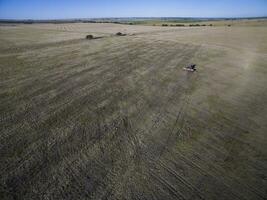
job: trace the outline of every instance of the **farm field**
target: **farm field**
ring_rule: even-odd
[[[105,24],[76,23],[64,24],[0,25],[0,180],[0,199],[115,199],[159,199],[254,200],[267,198],[267,46],[267,26],[201,27],[170,27]],[[190,63],[197,64],[197,71],[193,73],[182,70]],[[85,40],[87,33],[101,38],[93,40]],[[114,36],[118,32],[126,33],[126,36]]]

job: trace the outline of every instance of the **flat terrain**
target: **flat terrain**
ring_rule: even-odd
[[[267,26],[213,27],[173,27],[133,26],[113,24],[77,24],[0,25],[0,195],[0,199],[76,199],[147,199],[156,200],[167,199],[254,200],[267,199],[267,39]],[[182,68],[191,63],[197,64],[197,73],[184,72]],[[103,38],[92,40],[84,39],[88,33]],[[114,36],[119,31],[128,34],[123,37]]]

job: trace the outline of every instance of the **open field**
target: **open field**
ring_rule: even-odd
[[[10,25],[0,26],[0,195],[0,199],[137,199],[188,199],[233,200],[238,199],[251,200],[267,198],[267,46],[267,26],[213,27],[172,27],[132,26],[113,24],[77,24],[56,24]],[[192,74],[181,69],[190,63],[197,63],[197,72]],[[103,37],[95,40],[83,39],[88,34]],[[120,31],[128,35],[120,37],[113,35]]]

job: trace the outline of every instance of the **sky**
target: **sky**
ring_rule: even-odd
[[[0,19],[62,19],[85,18],[121,17],[252,17],[267,16],[267,0],[0,0]]]

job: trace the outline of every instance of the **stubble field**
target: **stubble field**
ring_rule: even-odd
[[[0,25],[0,185],[1,199],[193,199],[251,200],[267,198],[267,106],[267,26],[213,27],[198,27],[192,28],[133,26],[109,24],[82,24]],[[197,71],[193,73],[185,72],[182,68],[191,63],[197,64]],[[87,34],[92,34],[103,38],[93,40],[84,39]],[[118,32],[127,33],[127,36],[120,37],[113,35]]]

